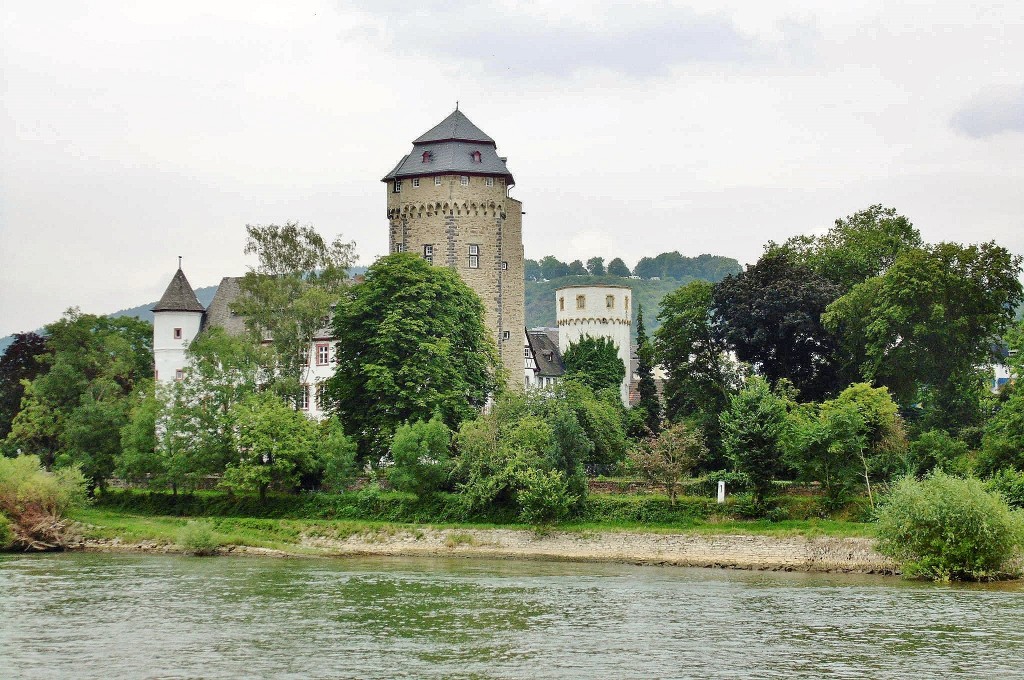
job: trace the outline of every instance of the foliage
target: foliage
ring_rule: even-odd
[[[524,277],[526,281],[539,281],[543,278],[540,264],[536,260],[526,259],[524,263]]]
[[[226,466],[220,486],[235,492],[258,492],[262,501],[271,486],[287,489],[296,487],[302,473],[313,468],[316,457],[318,435],[317,426],[300,412],[296,411],[274,394],[268,392],[252,395],[231,407],[231,413],[235,429],[235,449],[240,457]]]
[[[638,470],[651,481],[664,484],[671,506],[675,504],[678,493],[678,483],[681,479],[690,475],[700,462],[707,458],[708,450],[699,430],[685,423],[675,423],[663,430],[659,435],[644,442],[630,454],[631,460]]]
[[[517,498],[520,509],[519,516],[522,521],[535,525],[553,524],[568,516],[579,499],[570,493],[565,474],[559,470],[546,470],[535,468],[524,468],[517,472]]]
[[[353,440],[345,435],[344,430],[337,418],[332,417],[320,422],[320,442],[317,453],[318,461],[317,467],[322,471],[321,484],[330,490],[341,491],[347,488],[356,478],[360,471],[357,460],[357,445]]]
[[[590,452],[582,459],[585,464],[612,467],[624,460],[628,448],[624,423],[625,419],[621,399],[617,388],[594,391],[583,385],[570,380],[559,382],[549,393],[540,392],[530,395],[528,401],[530,410],[533,414],[550,419],[556,411],[571,410],[590,443],[582,446],[582,450]]]
[[[542,277],[549,280],[564,277],[570,275],[570,266],[553,256],[549,255],[541,259],[539,263],[541,271]]]
[[[656,361],[654,347],[647,334],[644,322],[642,305],[638,308],[636,328],[637,346],[636,350],[639,400],[633,408],[641,411],[645,430],[653,435],[657,435],[661,428],[662,406],[653,375],[653,371]]]
[[[602,337],[595,338],[585,334],[578,342],[570,344],[563,356],[565,368],[565,378],[578,381],[594,390],[609,388],[619,388],[625,375],[626,368],[619,354],[619,348],[610,338]]]
[[[712,284],[695,280],[663,298],[658,317],[662,324],[655,333],[656,359],[669,374],[664,387],[667,418],[672,421],[689,420],[698,424],[705,434],[710,450],[717,453],[721,446],[719,416],[728,407],[730,394],[738,381],[735,369],[726,355],[727,345],[712,329]]]
[[[988,491],[998,493],[1009,506],[1019,510],[1024,509],[1024,472],[1012,467],[1002,468],[985,481],[985,486]]]
[[[309,346],[318,331],[327,325],[332,305],[338,300],[347,282],[347,271],[354,260],[354,243],[342,241],[340,237],[329,243],[311,227],[289,222],[283,225],[246,225],[247,239],[245,254],[257,254],[260,263],[248,271],[239,283],[241,294],[231,306],[233,312],[243,316],[254,344],[258,345],[268,335],[274,362],[265,377],[278,393],[289,398],[295,398],[301,388],[308,358]]]
[[[603,276],[606,274],[606,270],[604,262],[604,258],[595,256],[588,259],[586,264],[588,272],[593,276]]]
[[[1024,470],[1024,391],[1015,389],[994,415],[986,423],[982,440],[982,447],[978,462],[981,473],[991,473],[1001,468],[1010,466]]]
[[[941,471],[935,471],[920,482],[908,476],[898,483],[880,510],[878,520],[879,550],[900,562],[905,574],[939,580],[988,580],[1002,575],[1024,540],[1024,525],[1020,514],[1011,511],[1003,499],[986,491],[982,483],[975,479],[962,479],[950,476]]]
[[[0,551],[6,550],[13,546],[15,536],[10,521],[4,513],[0,511]]]
[[[921,433],[915,440],[910,443],[908,453],[908,468],[919,478],[936,469],[952,474],[962,474],[967,472],[966,463],[969,453],[967,444],[953,437],[943,430],[932,429]]]
[[[415,254],[397,253],[380,259],[369,268],[364,282],[350,287],[338,304],[334,320],[334,336],[337,340],[337,373],[327,381],[327,396],[349,435],[359,443],[361,455],[374,461],[387,452],[394,429],[404,422],[429,419],[437,412],[452,430],[479,411],[494,390],[498,363],[495,345],[483,323],[483,304],[452,269],[432,266]]]
[[[61,547],[64,542],[62,517],[71,509],[85,503],[86,497],[85,491],[86,481],[77,468],[71,467],[49,472],[43,467],[38,456],[24,455],[14,458],[0,458],[0,517],[6,516],[15,546],[24,549],[51,549]]]
[[[15,417],[7,440],[9,447],[40,456],[45,465],[79,465],[95,486],[103,487],[114,468],[115,457],[120,453],[120,430],[127,421],[129,410],[128,396],[139,381],[152,377],[152,327],[147,323],[130,318],[112,318],[82,314],[76,309],[69,309],[61,320],[47,326],[46,354],[41,357],[45,369],[26,387],[20,412]]]
[[[10,433],[12,421],[20,409],[22,397],[25,390],[22,380],[31,382],[47,367],[41,360],[46,351],[45,339],[35,332],[16,334],[12,343],[0,355],[0,442]]]
[[[573,260],[568,266],[568,275],[573,276],[585,276],[589,275],[589,272],[580,260]]]
[[[609,262],[607,268],[607,274],[611,276],[619,277],[623,278],[631,276],[631,271],[625,264],[621,258],[616,257]]]
[[[221,544],[214,534],[209,522],[199,521],[189,521],[178,533],[177,542],[187,553],[196,556],[207,556],[214,555]]]
[[[428,421],[419,420],[413,423],[400,426],[396,431],[391,446],[392,465],[387,469],[388,479],[394,488],[400,491],[410,492],[420,496],[440,490],[447,482],[450,470],[450,457],[451,431],[436,414]]]
[[[841,295],[841,288],[783,252],[768,252],[744,272],[724,279],[714,286],[712,297],[717,337],[735,351],[740,360],[752,363],[757,371],[773,383],[782,378],[790,380],[805,400],[817,400],[834,393],[840,384],[834,365],[835,339],[819,320],[828,305]]]
[[[968,377],[989,358],[992,340],[1007,328],[1013,318],[1013,308],[1023,299],[1019,275],[1021,259],[993,243],[965,246],[952,243],[942,243],[901,252],[885,273],[857,285],[829,306],[822,318],[827,327],[841,339],[839,350],[860,373],[864,380],[888,386],[898,402],[905,407],[923,400],[940,408],[930,424],[952,430],[965,424],[962,415],[954,421],[941,422],[946,415],[940,405],[963,401],[956,394],[978,388]]]
[[[633,274],[648,280],[653,277],[663,278],[672,278],[680,280],[693,278],[716,282],[730,275],[739,273],[742,269],[734,258],[703,254],[696,257],[686,257],[675,251],[662,253],[652,258],[648,257],[641,258],[633,269]]]
[[[744,473],[750,478],[755,505],[761,506],[771,489],[771,481],[780,470],[782,443],[786,433],[786,408],[784,400],[773,393],[765,379],[755,376],[748,381],[746,386],[731,398],[729,408],[720,415],[723,449],[738,472]]]

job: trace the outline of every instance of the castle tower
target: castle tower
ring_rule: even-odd
[[[608,285],[577,285],[563,287],[556,290],[556,316],[559,333],[559,351],[564,356],[570,344],[578,343],[582,337],[588,335],[594,338],[609,338],[615,343],[625,368],[625,374],[620,387],[620,395],[624,405],[628,406],[631,371],[631,290],[628,286]]]
[[[154,314],[153,331],[153,348],[156,380],[170,382],[181,378],[186,362],[185,349],[200,331],[205,310],[178,264],[179,268],[159,301],[152,309]]]
[[[525,327],[524,274],[524,253],[522,239],[522,204],[507,194],[515,182],[504,157],[498,157],[495,141],[474,125],[463,113],[457,110],[413,142],[413,148],[382,181],[386,183],[391,252],[416,252],[433,264],[453,268],[482,299],[485,310],[485,323],[497,345],[510,387],[521,386],[524,362],[523,337]]]

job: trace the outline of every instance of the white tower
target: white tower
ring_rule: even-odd
[[[564,355],[570,344],[575,344],[584,336],[588,335],[595,338],[607,338],[613,341],[617,347],[625,368],[625,374],[619,391],[624,405],[628,406],[631,371],[631,290],[628,286],[608,285],[577,285],[563,287],[556,290],[556,315],[559,332],[559,351]]]
[[[205,309],[198,300],[192,288],[180,267],[179,261],[179,267],[160,300],[152,310],[154,314],[153,331],[153,346],[156,380],[170,382],[181,378],[186,364],[185,349],[200,331]]]

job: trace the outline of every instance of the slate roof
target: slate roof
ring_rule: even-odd
[[[545,329],[532,329],[527,331],[527,337],[538,371],[538,375],[542,377],[561,377],[565,372],[564,364],[558,348],[557,337],[557,330],[555,336],[553,340],[551,333]]]
[[[239,296],[240,292],[239,282],[241,277],[223,277],[211,302],[204,320],[203,329],[211,327],[221,327],[230,335],[242,335],[246,330],[244,318],[231,312],[229,305]]]
[[[172,279],[158,303],[152,308],[153,312],[171,311],[194,312],[203,313],[205,309],[200,302],[182,270],[179,268]]]
[[[456,109],[446,118],[429,131],[412,142],[416,144],[449,140],[457,140],[488,143],[494,145],[495,141],[483,132],[460,111]]]
[[[507,167],[505,159],[498,156],[494,140],[482,132],[457,109],[448,118],[414,141],[413,151],[404,157],[381,181],[387,181],[399,178],[455,173],[467,175],[505,176],[511,186],[515,180]],[[474,161],[473,152],[480,152],[480,162]],[[429,154],[425,161],[424,152]]]

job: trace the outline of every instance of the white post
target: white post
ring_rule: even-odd
[[[725,501],[726,489],[726,484],[724,480],[720,480],[718,483],[718,487],[717,502],[722,505]]]

